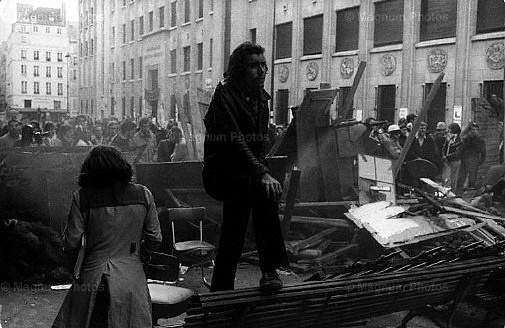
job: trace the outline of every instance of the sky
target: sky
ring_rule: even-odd
[[[60,8],[62,3],[66,3],[67,13],[67,19],[70,21],[78,21],[78,0],[0,0],[0,11],[2,6],[8,2],[17,3],[24,3],[33,5],[35,7],[41,7]]]

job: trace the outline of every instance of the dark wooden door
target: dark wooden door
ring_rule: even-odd
[[[439,88],[435,96],[427,113],[427,118],[422,118],[428,125],[428,131],[432,131],[432,132],[436,130],[436,126],[438,122],[446,122],[446,99],[447,83],[441,83]],[[432,83],[427,83],[425,86],[424,99],[425,101],[433,85]]]
[[[377,120],[385,120],[394,123],[395,119],[396,90],[396,85],[380,85],[378,88],[378,95]]]

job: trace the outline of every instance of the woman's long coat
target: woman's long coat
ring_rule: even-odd
[[[102,276],[104,276],[110,296],[110,303],[108,311],[108,327],[124,328],[129,327],[135,328],[152,327],[150,298],[140,257],[140,243],[143,238],[146,249],[154,250],[161,244],[162,236],[152,193],[146,187],[137,184],[128,184],[126,188],[117,186],[104,189],[81,189],[74,193],[64,237],[64,244],[67,250],[77,250],[80,245],[81,236],[85,229],[85,219],[88,215],[86,209],[81,211],[80,207],[89,208],[89,220],[87,226],[87,247],[80,278],[71,287],[53,324],[57,328],[89,327],[89,322]],[[85,199],[81,202],[81,196]]]

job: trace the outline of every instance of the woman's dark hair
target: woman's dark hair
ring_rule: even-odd
[[[112,147],[106,146],[97,146],[92,149],[87,156],[82,165],[78,183],[80,187],[103,188],[118,183],[125,184],[129,183],[132,177],[132,167],[122,156],[118,150]]]
[[[249,55],[255,54],[259,55],[264,53],[265,49],[260,45],[249,42],[244,42],[237,47],[233,52],[230,57],[227,71],[224,73],[225,78],[240,79],[245,73],[248,66],[248,62],[247,60]]]

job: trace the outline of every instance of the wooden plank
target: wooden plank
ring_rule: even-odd
[[[344,105],[342,111],[342,118],[346,118],[349,114],[349,111],[352,110],[351,106],[353,102],[354,96],[360,81],[363,73],[366,66],[366,62],[362,61],[359,64],[352,86],[345,100]]]
[[[349,244],[349,245],[334,251],[313,259],[314,262],[319,263],[331,260],[340,255],[355,248],[359,247],[359,245],[354,243],[353,244]]]
[[[357,205],[360,203],[357,201],[332,201],[330,202],[307,202],[295,203],[294,206],[297,209],[322,209],[338,207],[343,206],[348,208],[352,205]],[[284,206],[281,206],[280,209],[284,209]]]
[[[321,127],[316,127],[316,138],[320,170],[322,177],[321,178],[324,196],[324,201],[334,201],[341,200],[343,196],[340,161],[336,135],[335,127],[331,126],[323,126]]]
[[[316,241],[320,241],[324,239],[326,236],[330,235],[338,230],[338,228],[337,227],[333,227],[325,230],[315,235],[301,241],[296,244],[292,247],[293,251],[295,254],[299,252],[301,250],[316,242]]]
[[[443,209],[449,212],[475,217],[489,219],[503,221],[505,221],[505,218],[499,217],[494,215],[482,213],[471,211],[464,210],[452,207],[446,206],[442,206]]]
[[[286,237],[290,230],[291,218],[293,213],[294,205],[296,198],[300,180],[301,171],[296,169],[292,169],[290,175],[289,184],[287,192],[285,210],[282,222],[282,227],[283,233]]]
[[[396,161],[393,170],[394,176],[397,177],[400,170],[410,147],[413,141],[422,121],[421,118],[425,116],[428,111],[435,96],[437,92],[440,87],[441,82],[445,74],[444,72],[439,74],[436,80],[435,80],[426,100],[421,110],[418,115],[418,119],[416,119],[413,125],[412,130],[409,134],[401,151],[399,157]]]
[[[297,216],[291,216],[291,222],[300,223],[328,226],[346,228],[357,228],[354,224],[347,220],[334,218],[321,218],[317,217]],[[282,221],[283,215],[279,215],[279,216]]]

